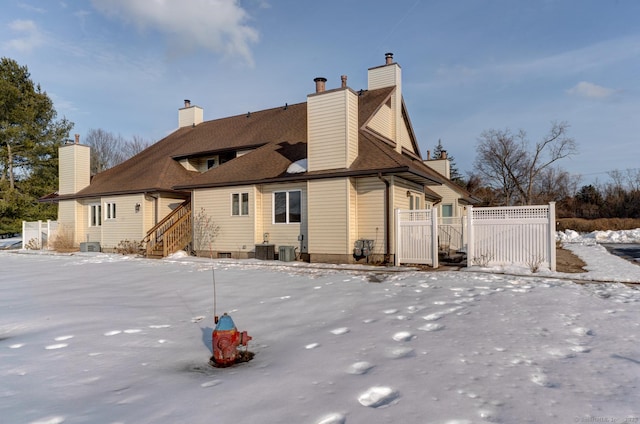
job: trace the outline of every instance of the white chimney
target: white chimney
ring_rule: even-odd
[[[203,109],[198,106],[192,106],[190,100],[186,99],[184,101],[184,108],[179,109],[178,124],[178,128],[188,127],[192,127],[197,125],[203,122]]]

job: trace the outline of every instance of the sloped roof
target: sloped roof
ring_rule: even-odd
[[[60,196],[64,198],[92,197],[116,194],[151,192],[174,192],[185,191],[193,188],[284,181],[302,180],[341,175],[385,175],[396,174],[426,185],[443,183],[443,177],[424,164],[418,157],[397,153],[389,141],[367,130],[365,125],[375,113],[390,97],[396,87],[388,87],[379,89],[359,92],[359,154],[351,167],[337,170],[291,174],[286,172],[290,164],[306,157],[307,117],[307,103],[300,103],[204,122],[192,127],[180,128],[127,161],[96,175],[89,186],[74,195]],[[202,173],[187,170],[179,163],[180,159],[214,154],[252,148],[248,153]]]

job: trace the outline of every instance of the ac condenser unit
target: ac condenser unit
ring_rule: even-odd
[[[278,259],[281,261],[285,261],[286,262],[295,260],[295,247],[293,246],[279,246],[279,255]]]
[[[101,252],[100,242],[81,242],[80,245],[80,251],[83,252]]]

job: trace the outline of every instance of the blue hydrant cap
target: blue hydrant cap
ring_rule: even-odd
[[[225,313],[220,317],[216,326],[215,329],[216,330],[222,331],[227,330],[232,330],[236,327],[231,317]]]

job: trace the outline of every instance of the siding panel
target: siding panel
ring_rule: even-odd
[[[349,241],[348,225],[349,221],[348,190],[349,183],[347,179],[333,179],[331,180],[315,180],[308,183],[309,253],[314,254],[346,254],[351,252]]]

